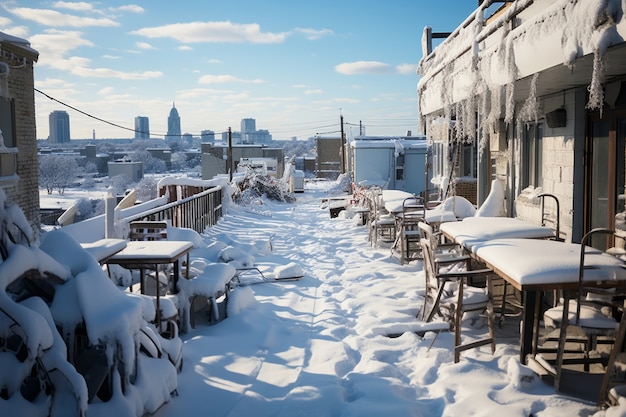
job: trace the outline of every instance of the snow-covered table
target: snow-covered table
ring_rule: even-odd
[[[140,283],[141,293],[145,293],[145,278],[144,271],[147,269],[153,269],[158,270],[158,265],[173,264],[173,287],[176,292],[180,273],[180,259],[185,256],[187,257],[187,269],[189,266],[189,253],[193,248],[193,243],[186,241],[175,241],[163,240],[161,241],[129,241],[124,249],[114,255],[107,260],[107,264],[116,264],[128,269],[140,269],[141,279]],[[157,289],[156,296],[157,329],[161,329],[160,302],[160,294]]]
[[[550,228],[519,219],[507,217],[469,217],[457,222],[449,222],[441,224],[440,229],[441,233],[451,240],[472,251],[473,246],[479,243],[496,239],[516,238],[531,239],[546,239],[554,237],[554,231]]]
[[[403,203],[405,199],[410,198],[416,198],[415,195],[405,191],[399,190],[382,190],[382,198],[383,204],[386,210],[390,213],[395,213],[393,214],[401,213],[403,209]]]
[[[553,240],[521,239],[496,239],[473,243],[471,250],[474,257],[483,263],[510,284],[521,291],[524,295],[523,306],[523,318],[520,345],[520,361],[525,364],[527,355],[533,353],[533,347],[538,328],[539,317],[534,314],[543,291],[577,288],[578,282],[581,245],[574,243],[565,243]],[[607,285],[619,281],[626,281],[626,270],[624,262],[616,257],[591,248],[586,248],[585,263],[594,267],[585,270],[585,280]]]

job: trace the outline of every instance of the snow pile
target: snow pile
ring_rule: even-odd
[[[499,180],[492,180],[490,193],[475,214],[476,217],[502,217],[506,215],[504,203],[505,201],[505,197],[503,188]]]

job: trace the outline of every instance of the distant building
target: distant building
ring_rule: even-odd
[[[49,138],[48,138],[51,143],[70,143],[70,127],[69,114],[65,111],[56,110],[50,113],[49,118]]]
[[[240,123],[241,129],[241,135],[242,143],[245,144],[254,143],[254,139],[253,135],[256,131],[256,120],[252,118],[243,118]]]
[[[109,179],[119,175],[123,175],[128,178],[129,182],[133,183],[137,182],[143,178],[143,162],[118,161],[108,162],[108,173]]]
[[[149,119],[148,117],[140,116],[136,116],[135,119],[135,139],[150,139]]]
[[[177,139],[181,137],[181,124],[179,115],[174,103],[173,102],[173,106],[170,112],[168,118],[168,129],[167,133],[166,138]]]
[[[213,143],[215,140],[215,132],[211,130],[203,130],[201,133],[201,141],[204,142],[209,142]]]
[[[264,146],[248,145],[240,145],[232,147],[232,161],[228,161],[228,146],[224,145],[213,145],[209,143],[203,143],[201,160],[202,164],[202,179],[211,179],[218,175],[228,174],[230,171],[235,172],[240,161],[244,159],[266,159],[266,166],[271,167],[272,174],[277,177],[282,177],[284,170],[284,152],[282,148],[269,148]],[[230,162],[233,166],[228,166]]]

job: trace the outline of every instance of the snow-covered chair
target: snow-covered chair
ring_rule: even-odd
[[[579,394],[580,387],[573,387],[567,383],[567,375],[571,375],[573,371],[564,366],[571,364],[584,364],[584,372],[589,372],[591,363],[605,363],[607,358],[595,357],[590,353],[596,349],[599,336],[606,342],[616,343],[615,336],[620,325],[613,315],[614,310],[623,309],[623,301],[626,296],[623,286],[617,284],[612,288],[605,289],[590,285],[585,279],[585,272],[597,268],[589,259],[594,257],[588,256],[598,249],[591,248],[592,240],[596,238],[595,244],[599,245],[601,241],[612,242],[614,234],[612,230],[601,228],[596,228],[585,234],[581,240],[581,248],[577,289],[573,293],[565,292],[565,297],[560,305],[547,310],[544,314],[544,323],[549,330],[559,329],[559,336],[555,364],[555,389],[574,394]],[[598,403],[602,402],[606,393],[606,387],[602,387],[598,395]],[[571,350],[573,341],[583,348],[577,352]],[[566,344],[568,344],[568,358],[565,360]],[[612,369],[607,369],[605,373],[612,373]],[[606,239],[599,239],[603,234]]]
[[[476,270],[458,269],[447,271],[441,271],[435,262],[434,251],[428,238],[420,240],[424,264],[425,286],[426,290],[424,304],[422,308],[422,315],[425,321],[429,322],[437,315],[450,323],[454,333],[454,361],[458,362],[462,351],[489,344],[493,353],[495,349],[495,340],[493,326],[494,320],[493,307],[489,290],[491,269],[485,269]],[[485,338],[465,343],[461,342],[461,325],[464,314],[469,312],[486,313],[488,329],[488,334]],[[474,287],[468,284],[468,280],[478,277],[486,277],[486,288]]]

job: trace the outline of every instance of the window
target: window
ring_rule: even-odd
[[[459,177],[468,177],[475,178],[476,176],[477,159],[476,144],[461,144],[459,150],[460,154],[459,163]]]
[[[542,187],[542,160],[543,124],[527,124],[523,132],[522,157],[522,172],[521,174],[522,188],[530,186],[536,187]]]
[[[2,131],[3,143],[0,143],[0,177],[7,177],[16,174],[17,170],[17,147],[15,127],[15,117],[14,100],[0,96],[0,130]]]
[[[398,155],[396,158],[396,180],[403,180],[404,178],[404,155]]]

